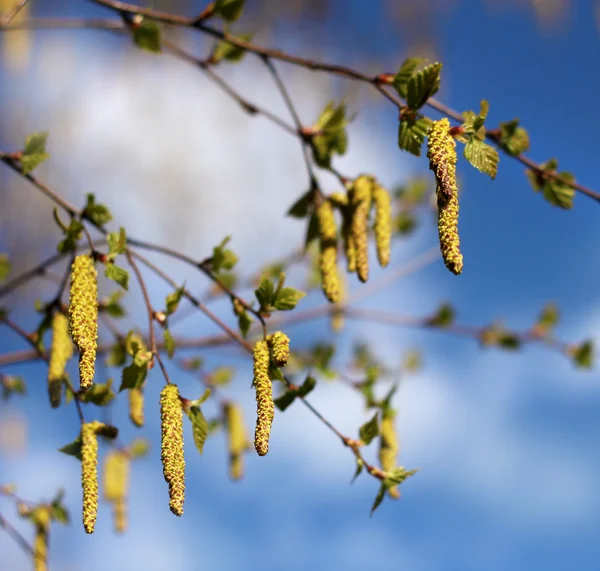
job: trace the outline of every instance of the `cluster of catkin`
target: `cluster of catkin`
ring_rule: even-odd
[[[290,352],[290,341],[287,335],[281,332],[276,332],[265,339],[256,342],[253,353],[253,368],[254,378],[253,383],[256,391],[257,415],[254,444],[257,453],[262,457],[268,453],[271,428],[274,416],[274,407],[272,385],[270,370],[271,365],[278,368],[286,366]]]
[[[369,273],[368,240],[370,213],[374,210],[374,231],[378,262],[383,268],[388,265],[390,256],[392,225],[390,194],[372,176],[361,175],[349,184],[347,194],[335,193],[323,199],[317,208],[316,213],[318,222],[320,251],[319,258],[319,266],[324,294],[331,303],[339,303],[341,295],[340,280],[337,263],[338,249],[338,230],[335,217],[336,208],[342,215],[341,235],[346,259],[347,272],[356,273],[361,282],[367,282]]]
[[[436,190],[438,213],[438,228],[440,247],[443,259],[446,266],[451,272],[457,275],[461,273],[463,268],[463,257],[460,250],[460,244],[458,230],[458,216],[459,212],[458,195],[456,176],[456,166],[457,158],[455,141],[451,133],[449,120],[444,118],[433,123],[428,134],[428,149],[427,153],[430,163],[430,168],[434,173],[436,184]]]

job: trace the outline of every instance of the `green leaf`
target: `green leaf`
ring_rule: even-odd
[[[114,281],[126,290],[128,289],[129,275],[128,271],[118,266],[113,263],[108,263],[105,267],[105,276],[110,279]]]
[[[126,231],[122,226],[118,232],[112,232],[107,235],[107,241],[109,248],[109,257],[113,260],[116,255],[124,253],[126,249],[127,243]]]
[[[198,406],[202,404],[208,400],[212,393],[212,389],[209,387],[207,387],[201,396],[197,399],[196,400],[191,402],[192,407],[193,406]]]
[[[299,301],[307,295],[303,292],[295,289],[291,287],[283,287],[279,292],[274,302],[274,307],[278,310],[285,311],[294,309]]]
[[[475,137],[471,137],[467,142],[464,149],[464,156],[476,169],[488,175],[493,179],[496,177],[499,158],[497,150],[493,147]]]
[[[211,385],[224,386],[230,383],[234,377],[235,369],[229,367],[217,367],[214,371],[210,373],[209,378]]]
[[[147,455],[149,451],[149,445],[148,441],[144,438],[135,438],[132,442],[128,447],[128,451],[131,459],[141,458]]]
[[[50,513],[52,520],[56,521],[63,524],[67,525],[70,523],[70,519],[69,512],[63,502],[64,494],[64,489],[61,489],[52,501],[50,505]]]
[[[195,445],[199,452],[202,454],[205,441],[208,434],[208,424],[201,410],[198,406],[192,406],[188,409],[187,414],[192,424],[193,437]]]
[[[171,315],[177,310],[180,302],[184,294],[185,290],[185,284],[178,289],[170,294],[166,296],[165,305],[166,303],[166,314]]]
[[[412,57],[405,60],[394,78],[392,84],[400,96],[405,100],[407,96],[407,86],[408,82],[415,72],[418,67],[425,61],[425,58],[416,57]]]
[[[285,411],[294,401],[297,395],[295,391],[286,391],[280,396],[274,399],[274,403],[280,411]]]
[[[4,253],[0,253],[0,282],[5,281],[9,274],[11,270],[11,266],[8,254]]]
[[[101,227],[113,219],[112,215],[106,206],[102,204],[97,204],[95,201],[95,195],[90,192],[87,196],[87,203],[82,212],[83,217],[93,222],[96,226]]]
[[[73,218],[65,233],[65,238],[58,244],[57,249],[59,253],[65,253],[71,251],[75,251],[78,242],[81,237],[84,227],[82,223]]]
[[[255,295],[260,305],[261,309],[265,309],[269,308],[273,305],[274,299],[275,287],[273,282],[267,277],[263,277],[258,287],[255,291]]]
[[[407,83],[406,100],[409,108],[416,111],[422,107],[427,101],[431,97],[436,94],[440,86],[440,75],[443,65],[438,62],[426,67],[411,76]]]
[[[309,247],[311,243],[319,237],[319,223],[318,218],[314,212],[311,216],[307,225],[307,229],[304,243],[305,245],[305,251]]]
[[[359,436],[361,441],[368,445],[379,434],[378,411],[370,420],[362,425],[359,430]]]
[[[58,451],[68,455],[74,456],[76,458],[81,461],[81,445],[82,447],[81,435],[78,435],[76,439],[72,442],[58,449]]]
[[[579,345],[574,347],[571,352],[575,366],[587,369],[592,368],[594,363],[594,345],[592,340],[586,340]]]
[[[575,179],[571,173],[565,172],[556,173],[558,166],[558,161],[555,159],[551,159],[540,166],[540,171],[528,169],[526,174],[534,191],[541,191],[544,198],[552,205],[565,209],[571,209],[573,206],[573,202],[575,191],[570,185],[556,179],[553,175],[557,175],[567,182],[573,183]]]
[[[126,354],[125,349],[121,343],[117,341],[111,348],[106,360],[106,365],[110,367],[119,367],[125,364],[126,358]]]
[[[418,472],[418,469],[408,470],[402,467],[399,467],[389,472],[387,478],[383,481],[387,488],[401,484],[408,478],[412,476]]]
[[[225,247],[232,237],[228,236],[218,245],[213,248],[213,255],[211,259],[211,265],[213,272],[217,273],[223,270],[231,270],[238,263],[238,257],[232,250]]]
[[[316,380],[312,375],[308,375],[303,383],[296,392],[298,396],[303,398],[309,394],[316,386]]]
[[[421,148],[430,126],[431,121],[426,117],[417,118],[411,115],[401,118],[399,125],[398,138],[398,146],[402,149],[416,156],[421,156]]]
[[[353,483],[361,473],[364,467],[364,463],[361,458],[356,458],[356,470],[351,481],[351,483]]]
[[[478,138],[476,139],[483,141],[486,134],[484,127],[485,120],[489,111],[489,103],[485,100],[481,100],[480,105],[480,110],[478,114],[476,114],[472,111],[468,111],[462,112],[465,120],[462,126],[467,134],[474,135]]]
[[[370,515],[372,516],[375,511],[379,506],[383,500],[387,489],[386,485],[382,483],[375,498],[374,502],[371,509]]]
[[[221,61],[238,62],[242,60],[247,51],[244,48],[234,45],[224,40],[220,40],[215,45],[210,56],[210,62],[217,63]],[[251,41],[253,35],[245,34],[235,36],[230,34],[227,35],[232,38],[245,42]]]
[[[119,303],[123,296],[124,292],[121,290],[115,290],[109,297],[107,301],[100,306],[102,310],[106,312],[110,317],[117,318],[122,317],[126,315],[125,309],[121,303]]]
[[[503,332],[499,334],[497,341],[498,346],[504,349],[509,350],[517,350],[521,348],[522,342],[518,335],[511,332]]]
[[[527,131],[523,128],[519,126],[519,119],[514,118],[512,121],[500,123],[500,142],[504,150],[511,156],[516,156],[527,151],[530,146],[529,136]]]
[[[454,323],[456,315],[455,316],[455,311],[452,305],[447,303],[440,306],[437,311],[435,315],[428,320],[429,325],[438,327],[442,328],[451,326]]]
[[[214,13],[218,15],[228,22],[232,22],[238,20],[241,15],[244,8],[245,0],[215,0],[214,7]]]
[[[325,168],[329,168],[331,163],[332,155],[335,153],[342,155],[346,152],[348,143],[347,134],[345,128],[350,120],[346,116],[346,106],[343,102],[336,105],[332,100],[327,105],[319,117],[314,127],[316,133],[310,140],[314,159],[318,166]]]
[[[407,235],[413,232],[417,225],[417,219],[411,211],[402,210],[397,213],[394,222],[394,227],[396,232],[401,235]]]
[[[543,335],[547,335],[558,323],[560,316],[559,310],[557,305],[553,303],[547,303],[542,309],[535,326],[536,330]]]
[[[157,22],[144,18],[141,23],[133,28],[133,39],[135,44],[142,49],[149,52],[158,53],[162,51],[162,31],[161,27]]]
[[[87,403],[92,403],[98,406],[105,406],[111,402],[115,397],[115,395],[112,389],[112,379],[108,379],[106,383],[99,383],[95,382],[90,388],[80,396],[80,400]]]
[[[309,213],[309,208],[312,203],[314,196],[314,190],[311,188],[300,197],[290,208],[286,215],[294,218],[305,218]]]
[[[147,375],[148,369],[147,365],[145,366],[139,365],[135,363],[132,363],[122,370],[122,379],[119,391],[141,387]]]
[[[8,400],[12,395],[19,394],[24,395],[26,392],[26,386],[23,378],[19,376],[0,375],[0,385],[2,389],[2,400]]]
[[[243,337],[246,338],[247,335],[253,321],[252,317],[249,314],[246,310],[239,313],[238,320],[238,325]]]
[[[169,359],[173,358],[175,351],[175,343],[172,335],[168,328],[163,328],[163,335],[165,346]]]
[[[46,144],[48,132],[38,132],[30,134],[26,139],[23,153],[20,159],[22,173],[26,175],[30,173],[49,157],[48,153],[46,151]]]

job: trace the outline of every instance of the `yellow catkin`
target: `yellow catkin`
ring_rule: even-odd
[[[127,522],[126,500],[128,491],[129,483],[130,460],[126,454],[119,450],[112,450],[107,454],[104,465],[103,484],[103,491],[104,499],[113,504],[113,519],[115,531],[121,533],[126,530]]]
[[[352,229],[352,210],[347,208],[344,212],[344,216],[341,231],[344,249],[344,253],[346,258],[346,265],[348,273],[352,273],[356,272],[356,249],[351,229]]]
[[[365,175],[361,175],[353,183],[350,193],[350,199],[352,207],[352,218],[350,231],[356,253],[356,271],[360,281],[365,282],[368,280],[369,267],[368,256],[368,217],[370,208],[373,179]]]
[[[48,532],[47,528],[41,525],[36,525],[36,530],[33,547],[33,551],[34,571],[47,571],[48,567],[47,564],[48,542]]]
[[[385,267],[389,264],[391,248],[392,220],[391,199],[388,190],[377,184],[373,186],[372,198],[375,209],[375,216],[374,227],[376,247],[378,261],[381,267]]]
[[[265,341],[258,341],[255,345],[253,355],[254,386],[256,391],[257,411],[257,417],[254,442],[256,451],[261,456],[268,454],[270,432],[274,416],[274,405],[272,393],[272,382],[269,376],[269,369],[270,359],[268,343]]]
[[[63,380],[65,373],[65,367],[67,363],[72,356],[73,350],[71,339],[69,333],[69,321],[66,315],[60,312],[56,312],[53,317],[52,324],[52,343],[50,351],[48,374],[48,392],[50,401],[52,408],[56,408],[60,406]]]
[[[126,531],[128,522],[127,517],[127,502],[123,499],[115,501],[113,508],[113,516],[114,528],[117,533],[123,533]]]
[[[278,367],[282,367],[286,365],[290,354],[290,340],[288,336],[282,332],[278,331],[268,337],[268,341],[271,349],[273,363]]]
[[[230,477],[234,480],[240,480],[243,476],[244,469],[243,460],[243,455],[248,447],[248,440],[241,407],[234,403],[227,403],[224,408],[226,427],[228,436],[229,448],[229,459]]]
[[[383,414],[381,424],[381,429],[379,453],[379,459],[382,470],[388,472],[397,467],[397,458],[399,451],[399,446],[396,431],[394,424],[395,413],[387,409]],[[389,496],[395,499],[400,498],[400,493],[396,485],[388,489]]]
[[[183,413],[177,385],[171,384],[165,386],[161,392],[160,399],[161,421],[161,456],[164,477],[169,486],[170,510],[176,515],[181,516],[183,512],[183,507],[185,495],[185,470],[183,428]]]
[[[72,264],[71,276],[69,318],[70,332],[74,342],[80,353],[79,361],[80,385],[81,390],[87,390],[93,383],[97,346],[98,328],[98,297],[97,274],[93,261],[88,255],[78,255]]]
[[[83,511],[82,515],[84,530],[89,534],[93,533],[97,516],[98,504],[98,441],[97,437],[98,431],[104,425],[96,420],[92,422],[83,424],[81,431],[82,484],[83,496]]]
[[[463,268],[463,257],[460,251],[460,244],[458,230],[458,217],[459,213],[458,194],[456,179],[456,143],[450,132],[450,122],[445,118],[433,123],[428,134],[428,157],[430,161],[430,168],[435,174],[438,214],[438,228],[440,247],[446,267],[453,273],[457,275],[461,273]]]
[[[337,231],[333,208],[329,201],[323,201],[318,207],[316,212],[319,224],[320,255],[319,256],[319,267],[321,275],[323,291],[328,300],[333,303],[337,302],[339,298],[339,279],[337,265]]]
[[[134,388],[129,391],[129,416],[132,423],[138,427],[142,427],[145,421],[144,410],[144,396],[142,388]]]

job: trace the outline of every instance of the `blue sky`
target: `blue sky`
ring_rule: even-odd
[[[81,529],[78,462],[54,451],[78,431],[74,410],[50,411],[46,400],[44,368],[34,365],[6,371],[26,375],[29,398],[0,406],[0,419],[21,418],[27,422],[28,445],[20,455],[0,454],[0,482],[15,481],[24,497],[35,500],[51,497],[58,486],[65,486],[74,525],[52,532],[51,570],[195,569],[201,566],[246,570],[363,569],[367,565],[437,571],[598,568],[600,511],[598,442],[600,393],[596,371],[579,373],[564,358],[534,346],[515,355],[480,349],[472,340],[351,321],[337,343],[345,356],[355,339],[367,339],[390,366],[409,348],[423,347],[427,365],[420,374],[403,382],[397,398],[403,464],[422,471],[404,485],[400,502],[385,502],[371,519],[367,515],[378,485],[365,475],[350,487],[353,459],[328,430],[298,404],[276,418],[271,451],[265,459],[248,455],[245,482],[234,485],[227,480],[223,436],[211,438],[200,458],[187,435],[187,495],[184,518],[170,515],[158,457],[158,393],[163,382],[156,370],[149,379],[146,435],[151,439],[151,456],[134,467],[130,530],[124,538],[113,536],[109,509],[101,508],[96,534],[88,538]],[[100,32],[36,34],[35,63],[25,72],[2,71],[0,140],[3,150],[16,148],[28,132],[49,129],[51,159],[38,174],[78,204],[86,192],[96,192],[133,236],[175,246],[201,258],[228,233],[245,272],[292,249],[302,239],[303,226],[282,216],[306,186],[306,175],[297,142],[262,120],[247,118],[190,66],[130,50],[126,41]],[[360,304],[410,315],[425,315],[446,299],[456,304],[460,322],[480,325],[502,316],[510,327],[528,328],[547,299],[556,301],[564,314],[557,335],[571,341],[599,337],[598,204],[577,194],[573,212],[555,210],[531,190],[519,164],[502,156],[497,179],[492,182],[461,160],[458,167],[463,189],[460,226],[465,262],[464,275],[455,279],[439,262]],[[542,30],[528,9],[461,1],[433,21],[444,71],[440,99],[458,110],[475,109],[482,98],[490,100],[489,125],[518,116],[531,135],[531,157],[542,162],[553,156],[583,184],[598,189],[594,155],[600,122],[593,105],[600,95],[595,63],[599,40],[590,2],[575,2],[567,23],[551,31]],[[353,101],[360,112],[350,130],[350,153],[337,163],[343,173],[373,172],[391,186],[427,169],[426,160],[409,157],[396,148],[397,116],[393,108],[361,91]],[[0,244],[10,250],[17,236],[35,251],[34,257],[17,261],[26,266],[51,253],[58,238],[47,204],[30,186],[2,171],[0,197],[12,216],[1,223]],[[325,27],[333,49],[322,58],[359,64],[357,36],[364,21],[374,30],[385,17],[374,2],[348,2],[343,29],[330,22]],[[342,385],[321,383],[310,398],[344,433],[353,434],[366,415],[358,398]],[[319,75],[281,67],[304,120],[309,123],[341,85]],[[227,77],[252,100],[286,113],[262,68],[250,60],[227,71]],[[232,394],[241,401],[251,426],[254,406],[247,360],[229,349],[209,353],[209,364],[239,367]],[[436,243],[435,227],[427,224],[413,239],[396,243],[390,272]],[[52,296],[53,286],[41,285],[10,299],[14,317],[30,328],[36,320],[29,307],[37,296]],[[326,320],[288,329],[294,347],[331,337]],[[394,55],[399,39],[384,25],[372,49],[397,67],[407,54]],[[5,534],[0,534],[0,551],[12,570],[29,569],[29,561]],[[206,283],[186,267],[156,257],[178,279],[199,292]],[[176,333],[198,336],[215,331],[202,317],[184,320]],[[270,40],[298,54],[303,50],[298,38],[283,26]],[[132,287],[129,323],[144,323],[143,305]],[[172,370],[187,397],[201,392],[195,381]],[[124,428],[124,442],[135,436],[121,404],[114,412]],[[0,329],[3,352],[23,348],[18,339]],[[169,289],[152,281],[150,294],[159,301]],[[322,301],[316,295],[303,302],[304,308]],[[218,313],[229,318],[230,309],[216,303]],[[11,515],[11,508],[2,501],[1,513]],[[69,14],[81,14],[71,2]]]

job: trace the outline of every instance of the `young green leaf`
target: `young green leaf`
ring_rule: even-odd
[[[74,456],[76,458],[81,461],[81,449],[82,443],[80,434],[76,439],[72,442],[58,449],[58,451],[68,455]]]
[[[261,309],[269,308],[273,305],[274,299],[275,287],[273,282],[267,277],[263,277],[258,287],[255,291],[255,295],[260,305]]]
[[[495,148],[480,140],[474,137],[470,137],[467,142],[464,149],[464,155],[469,163],[481,172],[485,173],[493,179],[496,177],[499,158],[498,152]]]
[[[167,316],[173,314],[178,308],[180,302],[184,294],[185,290],[185,284],[173,292],[167,295],[165,300],[166,312]]]
[[[241,15],[244,8],[245,0],[215,0],[214,5],[214,13],[218,15],[228,22],[232,22],[238,20]]]
[[[96,226],[101,227],[113,219],[112,215],[106,206],[102,204],[97,204],[95,201],[95,195],[91,193],[87,193],[87,203],[83,210],[82,216],[95,224]]]
[[[21,169],[24,175],[29,174],[50,156],[46,151],[47,132],[38,132],[30,134],[26,139],[23,153],[20,159]]]
[[[530,147],[530,143],[528,133],[524,128],[519,126],[519,119],[513,119],[512,121],[500,123],[500,143],[505,151],[512,156],[516,156],[527,151]]]
[[[63,240],[58,244],[57,249],[59,253],[64,253],[75,250],[78,242],[81,237],[84,227],[81,222],[73,218],[70,224],[66,229],[65,236]]]
[[[306,396],[315,388],[316,384],[316,380],[312,375],[308,375],[303,383],[296,392],[298,396],[302,398]]]
[[[8,254],[4,253],[0,253],[0,282],[4,282],[10,273],[11,266]]]
[[[112,389],[112,379],[108,379],[106,383],[99,383],[95,382],[92,386],[79,397],[82,402],[92,403],[98,406],[105,406],[111,402],[115,397],[115,395]]]
[[[122,379],[119,391],[141,387],[147,375],[148,369],[147,365],[140,365],[133,362],[122,370]]]
[[[402,149],[416,156],[421,156],[421,148],[428,131],[431,121],[424,117],[419,118],[409,115],[400,119],[398,135],[398,146]]]
[[[294,203],[288,210],[287,215],[294,218],[305,218],[309,213],[309,207],[312,203],[314,196],[314,191],[312,188],[307,191],[298,199]]]
[[[421,108],[427,101],[431,97],[436,94],[440,86],[440,74],[443,66],[439,61],[424,68],[411,76],[407,83],[406,98],[407,104],[409,108],[415,111]]]
[[[297,395],[295,391],[287,390],[280,396],[274,399],[274,403],[280,411],[285,411],[294,401]]]
[[[109,247],[109,258],[114,259],[118,254],[122,254],[125,252],[127,243],[126,231],[122,226],[118,232],[112,232],[107,235],[107,243]]]
[[[114,281],[126,290],[128,289],[129,275],[128,271],[118,266],[113,263],[107,263],[105,267],[105,276],[110,279]]]
[[[394,77],[392,84],[400,96],[405,100],[407,96],[407,85],[410,78],[412,77],[416,70],[425,60],[424,58],[416,57],[412,57],[405,60],[397,73]]]
[[[379,433],[378,413],[375,413],[373,417],[367,422],[362,425],[359,430],[359,436],[361,441],[368,445]]]
[[[364,463],[361,458],[356,458],[356,468],[355,472],[351,481],[351,483],[353,483],[361,473],[364,467]]]
[[[215,45],[210,56],[210,61],[213,63],[217,63],[221,61],[228,61],[234,63],[241,61],[246,53],[244,48],[234,45],[224,40],[220,40]],[[235,38],[244,42],[248,42],[252,40],[252,35],[246,34],[235,36],[229,34],[230,37]]]
[[[133,28],[133,39],[135,44],[143,50],[155,53],[160,53],[162,50],[162,28],[157,22],[144,18],[141,23]]]
[[[593,367],[594,361],[594,345],[592,340],[586,340],[579,345],[574,347],[571,352],[574,363],[576,367],[588,369]]]
[[[225,248],[232,237],[228,236],[218,245],[213,248],[213,255],[211,259],[211,267],[213,272],[217,273],[223,270],[231,270],[238,263],[238,257],[231,249]]]
[[[283,287],[277,295],[273,305],[274,305],[275,309],[283,311],[292,310],[296,307],[297,303],[307,295],[303,292],[290,287]]]
[[[442,328],[451,326],[454,323],[456,315],[455,316],[455,311],[452,305],[447,303],[440,306],[437,311],[435,315],[431,317],[428,321],[429,325]]]
[[[175,343],[172,335],[168,328],[163,328],[163,335],[165,346],[169,359],[173,358],[175,351]]]
[[[379,489],[372,506],[371,509],[370,515],[372,516],[375,511],[379,506],[383,500],[388,487],[383,483],[382,482]]]
[[[198,406],[191,406],[187,411],[187,415],[191,422],[194,442],[197,449],[202,454],[205,441],[208,434],[208,423],[201,410]]]

